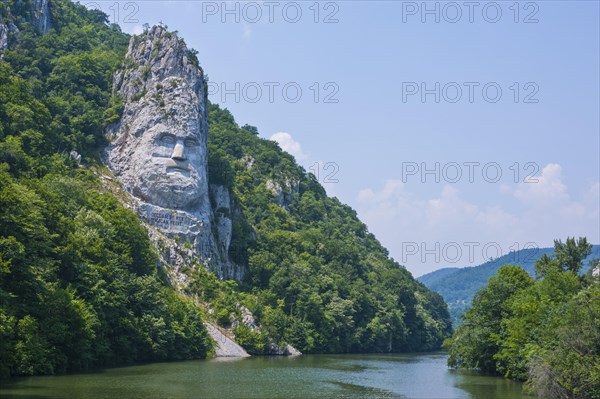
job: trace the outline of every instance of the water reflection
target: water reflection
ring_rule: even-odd
[[[448,370],[448,375],[452,380],[453,385],[468,393],[470,398],[484,398],[491,392],[493,392],[493,398],[498,399],[504,399],[523,398],[532,399],[537,397],[528,395],[523,392],[523,385],[510,380],[505,379],[493,376],[482,375],[474,371],[470,371]]]
[[[153,399],[172,398],[233,399],[244,398],[330,398],[475,399],[523,399],[528,397],[523,394],[521,384],[495,377],[484,376],[473,373],[451,370],[446,367],[447,356],[441,352],[436,354],[384,355],[317,355],[293,357],[261,357],[242,359],[222,359],[167,363],[159,363],[130,367],[110,369],[97,373],[52,377],[36,377],[19,379],[10,383],[4,383],[0,388],[0,398],[134,398]]]

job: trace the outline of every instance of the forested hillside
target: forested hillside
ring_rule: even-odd
[[[448,304],[453,326],[461,325],[463,312],[471,306],[471,302],[476,292],[486,284],[489,278],[495,275],[501,266],[508,265],[517,265],[521,267],[533,277],[535,273],[535,262],[544,256],[551,256],[555,248],[528,248],[510,253],[477,266],[460,268],[443,268],[419,277],[418,280],[424,284],[430,289],[440,294]],[[590,265],[596,258],[600,258],[600,245],[594,245],[590,254],[583,262],[582,272],[589,270]]]
[[[591,271],[581,277],[578,273],[583,266],[583,261],[591,252],[591,247],[584,238],[576,241],[573,237],[565,242],[556,241],[552,257],[544,256],[535,263],[535,279],[519,266],[503,266],[474,297],[472,306],[464,315],[464,322],[445,344],[450,355],[449,364],[456,367],[475,368],[514,379],[526,380],[529,388],[544,398],[600,398],[600,276],[593,277]]]
[[[273,142],[258,138],[256,128],[248,126],[240,129],[229,112],[212,105],[209,112],[209,178],[227,184],[243,207],[246,222],[234,226],[234,256],[248,259],[249,274],[242,289],[256,297],[255,304],[248,307],[260,318],[268,310],[269,320],[263,320],[278,339],[283,339],[305,352],[378,352],[431,350],[436,348],[450,331],[450,323],[446,305],[441,297],[413,279],[408,271],[389,259],[387,252],[356,216],[356,212],[336,199],[327,197],[325,191],[312,174],[308,174]]]
[[[229,186],[240,207],[241,216],[234,220],[231,257],[250,266],[245,282],[221,281],[201,267],[186,271],[192,277],[185,296],[170,287],[147,232],[135,213],[122,205],[97,177],[103,170],[100,153],[106,142],[103,132],[107,124],[119,120],[123,105],[111,88],[113,72],[121,65],[129,38],[115,25],[107,25],[107,15],[64,0],[50,0],[51,29],[42,33],[32,21],[36,11],[34,2],[10,0],[0,2],[1,24],[11,27],[8,44],[1,54],[0,73],[0,376],[60,373],[141,361],[199,358],[210,354],[211,346],[201,319],[211,317],[226,327],[239,318],[241,305],[251,310],[262,327],[259,332],[239,323],[234,329],[238,341],[253,353],[261,354],[269,341],[288,342],[307,353],[330,352],[374,352],[434,350],[450,333],[449,315],[443,299],[412,278],[409,272],[394,262],[352,209],[327,196],[321,185],[273,142],[259,138],[253,126],[239,127],[229,112],[212,104],[209,115],[209,181]],[[199,301],[217,310],[211,316],[197,305]]]
[[[167,288],[156,268],[156,257],[145,230],[134,213],[126,209],[112,196],[104,191],[93,171],[98,159],[98,152],[104,144],[103,125],[117,111],[111,95],[112,70],[120,63],[128,38],[115,26],[107,27],[105,15],[65,2],[52,2],[53,29],[42,35],[29,24],[31,10],[29,2],[0,2],[3,17],[18,22],[19,32],[4,51],[0,66],[0,370],[2,376],[24,374],[51,374],[133,362],[205,357],[211,348],[198,309]],[[87,167],[79,167],[68,153],[73,150],[83,154]]]

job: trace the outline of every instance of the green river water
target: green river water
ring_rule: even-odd
[[[446,365],[447,356],[442,353],[429,354],[341,355],[305,355],[297,357],[255,357],[244,359],[220,359],[151,364],[109,369],[95,373],[46,377],[24,378],[2,383],[0,387],[0,398],[103,398],[112,399],[205,398],[209,399],[244,398],[268,399],[273,398],[400,398],[437,399],[522,399],[530,397],[523,394],[521,384],[503,379],[448,369]]]

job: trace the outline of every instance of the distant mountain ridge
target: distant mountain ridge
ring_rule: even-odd
[[[544,255],[550,256],[555,248],[529,248],[512,252],[477,266],[467,267],[452,267],[440,269],[416,278],[430,289],[440,294],[448,304],[454,328],[460,323],[462,312],[468,308],[475,293],[486,284],[488,279],[495,274],[500,267],[507,264],[519,265],[531,275],[535,275],[534,266],[536,261]],[[587,271],[591,259],[600,258],[600,245],[593,245],[591,256],[585,259],[583,271]]]

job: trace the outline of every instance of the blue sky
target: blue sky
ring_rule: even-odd
[[[593,243],[600,243],[599,6],[598,1],[480,2],[427,2],[425,11],[422,2],[385,1],[291,2],[249,2],[153,1],[115,2],[111,0],[90,5],[104,9],[128,33],[140,32],[142,24],[163,22],[199,51],[199,60],[211,82],[212,100],[231,110],[239,124],[257,125],[262,137],[275,139],[305,167],[317,170],[329,193],[353,207],[395,258],[417,276],[441,267],[473,265],[516,248],[552,246],[552,239],[586,235]],[[434,172],[421,175],[423,168]],[[229,94],[222,96],[223,86]]]

